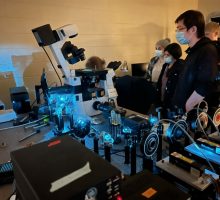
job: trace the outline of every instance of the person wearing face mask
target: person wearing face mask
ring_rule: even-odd
[[[158,98],[157,106],[159,106],[163,108],[162,112],[162,116],[166,118],[170,118],[167,115],[167,110],[171,108],[172,108],[172,106],[171,101],[174,94],[177,82],[180,74],[184,68],[184,61],[180,58],[182,55],[182,51],[180,45],[176,43],[170,43],[164,50],[164,60],[165,62],[162,68],[157,84],[157,100]]]
[[[205,25],[205,36],[209,38],[212,42],[215,47],[216,47],[218,54],[218,72],[214,82],[214,86],[212,90],[211,94],[208,100],[210,105],[213,107],[209,108],[208,112],[210,116],[213,116],[220,103],[220,39],[219,41],[220,33],[220,26],[218,23],[214,22],[210,22]]]
[[[155,56],[152,58],[151,59],[149,63],[146,75],[146,79],[151,82],[156,83],[158,80],[159,75],[161,70],[164,63],[164,57],[163,59],[164,50],[166,47],[166,46],[170,44],[170,40],[171,39],[167,38],[157,41],[157,42],[155,46]]]
[[[203,14],[199,11],[193,10],[188,10],[183,13],[175,19],[176,27],[176,37],[177,41],[181,44],[186,44],[189,46],[186,52],[188,54],[185,60],[185,66],[179,78],[174,96],[172,102],[173,106],[184,112],[189,112],[204,99],[208,97],[213,86],[213,83],[217,73],[217,51],[210,39],[205,37],[205,22]]]

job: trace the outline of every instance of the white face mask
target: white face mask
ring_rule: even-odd
[[[155,56],[157,57],[161,57],[163,55],[163,51],[161,50],[155,50]]]
[[[176,32],[176,37],[177,41],[181,44],[189,44],[189,40],[185,38],[184,33],[185,32]]]
[[[167,56],[169,57],[165,57],[164,60],[165,63],[170,64],[174,61],[173,60],[171,56]]]

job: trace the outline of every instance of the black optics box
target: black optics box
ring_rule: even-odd
[[[24,200],[81,200],[92,198],[97,200],[112,199],[116,199],[120,193],[121,171],[85,147],[80,143],[69,136],[62,136],[49,141],[41,143],[25,148],[11,152],[11,158],[13,165],[14,172],[16,183],[16,187],[19,195],[19,199]]]
[[[10,88],[10,94],[13,110],[18,114],[26,113],[31,111],[30,101],[28,92],[27,91],[26,87],[22,86],[20,87],[16,87]]]
[[[181,154],[177,152],[172,152],[169,157],[169,162],[180,167],[181,168],[187,171],[193,175],[197,177],[200,177],[202,174],[205,168],[206,167],[200,164],[194,160]]]
[[[175,200],[188,200],[190,199],[190,195],[182,191],[173,184],[164,179],[157,175],[155,175],[150,172],[146,170],[145,170],[141,172],[140,172],[135,175],[128,177],[126,177],[122,184],[122,194],[123,200]]]

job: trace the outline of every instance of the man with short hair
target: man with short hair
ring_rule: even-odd
[[[188,10],[180,15],[175,21],[177,30],[176,31],[176,37],[177,41],[181,44],[188,44],[189,47],[186,51],[188,55],[185,60],[185,66],[183,71],[178,81],[177,87],[173,99],[173,106],[180,108],[184,111],[188,112],[191,110],[205,98],[209,96],[209,93],[212,87],[217,71],[217,52],[215,47],[211,43],[210,39],[206,38],[204,30],[205,28],[205,22],[203,14],[201,12],[194,10]]]

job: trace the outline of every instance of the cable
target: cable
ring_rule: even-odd
[[[207,106],[208,106],[207,102],[203,100],[203,101],[200,102],[197,106],[197,107],[192,109],[192,110],[196,110],[197,116],[196,120],[198,123],[200,127],[202,132],[205,136],[208,141],[209,139],[208,134],[206,133],[201,123],[201,121],[200,117],[201,113],[199,115],[199,111],[200,111],[204,112],[207,116],[208,118],[214,126],[219,136],[219,131],[218,127],[216,127],[212,119],[208,113],[203,111],[204,110],[200,108],[201,103],[205,103],[206,105]]]
[[[199,115],[199,110],[203,111],[200,107],[201,103],[205,103],[206,107],[208,107],[208,105],[206,101],[202,100],[197,106],[196,110],[197,112],[197,117],[196,122],[198,120],[199,125],[201,129],[201,130],[206,137],[208,139],[209,139],[208,136],[203,128],[202,124],[201,126],[201,121],[200,116],[201,112]],[[205,112],[208,117],[207,111]]]
[[[196,122],[198,120],[199,125],[203,133],[206,137],[208,140],[208,136],[205,132],[205,130],[204,130],[202,125],[201,124],[201,120],[199,116],[200,116],[199,111],[200,110],[204,111],[200,108],[201,103],[203,102],[207,105],[205,106],[208,106],[206,101],[203,100],[203,101],[202,101],[198,104],[196,109],[197,113],[197,117]],[[205,112],[206,114],[208,113],[206,112]]]
[[[213,171],[215,173],[216,173],[212,165],[206,155],[202,152],[200,148],[196,143],[192,137],[188,134],[186,130],[185,130],[177,123],[178,121],[176,122],[172,120],[168,119],[162,119],[158,121],[152,128],[161,122],[167,122],[174,123],[174,125],[178,126],[186,135],[195,146],[201,153],[203,155],[210,167]]]
[[[60,77],[54,65],[53,64],[51,59],[44,47],[42,45],[42,47],[48,58],[57,76],[60,82],[61,87],[62,86],[62,82]]]
[[[175,123],[174,124],[170,131],[171,134],[174,130],[175,132],[175,128],[181,126],[182,127],[181,131],[182,130],[184,125],[185,125],[186,129],[187,128],[187,124],[185,120],[181,119],[179,120]],[[170,139],[172,140],[172,135],[170,135]],[[181,122],[183,123],[180,123]],[[172,142],[172,141],[171,140],[171,142]]]
[[[218,126],[217,128],[209,114],[206,112],[205,112],[209,120],[211,121],[215,128],[218,134],[219,134],[219,131]],[[199,115],[198,114],[199,110],[203,111],[200,107],[201,103],[205,103],[206,105],[207,106],[208,106],[207,102],[203,100],[203,101],[198,104],[197,109],[197,117],[199,118]],[[203,131],[204,131],[203,126],[202,128],[200,118],[199,120],[199,124]]]
[[[174,126],[176,123],[176,127],[177,126],[182,130],[195,146],[201,153],[203,155],[211,169],[215,174],[216,172],[213,167],[209,160],[206,156],[201,150],[200,148],[189,134],[176,122],[172,120],[168,119],[162,119],[158,121],[154,126],[155,126],[161,122],[167,121],[173,123],[174,123]],[[211,180],[211,181],[214,186],[216,190],[216,200],[220,200],[219,197],[219,193],[218,186],[215,181],[212,180],[215,179],[211,176],[212,177]]]
[[[11,194],[10,195],[6,200],[10,200],[13,195],[15,195],[16,191],[16,190]]]
[[[208,117],[214,126],[219,136],[220,134],[218,127],[214,124],[214,123],[211,117],[209,117],[211,116],[207,114]]]
[[[217,180],[213,178],[213,176],[207,174],[207,177],[208,175],[215,187],[216,193],[216,197],[215,195],[216,200],[220,200],[220,193]]]
[[[206,114],[208,118],[211,122],[213,126],[214,126],[218,134],[219,136],[220,134],[218,127],[217,128],[213,121],[211,117],[207,112]],[[201,124],[200,118],[199,118],[198,113],[197,111],[197,114],[198,118],[195,120],[198,120],[199,124],[199,126],[200,126],[202,131],[206,137],[208,139],[209,139],[207,134],[205,132]],[[193,108],[195,109],[203,111],[201,108]]]
[[[32,103],[30,107],[32,108],[30,109],[32,109],[37,100],[37,98],[35,98],[35,99]],[[43,93],[43,90],[40,94],[40,97]]]
[[[32,109],[37,100],[37,98],[35,98],[31,105],[31,107]],[[57,84],[56,82],[52,82],[49,86],[50,87],[54,84],[58,85]],[[43,90],[40,94],[40,97],[43,93]]]
[[[13,126],[0,129],[0,131],[3,131],[11,129],[20,127],[34,123],[35,123],[44,119],[48,118],[48,115],[45,116],[37,120],[33,121],[23,124],[17,126]]]

